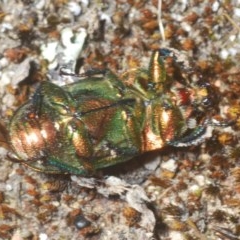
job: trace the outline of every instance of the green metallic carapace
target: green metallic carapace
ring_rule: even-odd
[[[19,161],[35,169],[48,173],[69,173],[85,175],[90,174],[96,170],[120,163],[146,152],[161,149],[167,145],[178,146],[186,146],[198,144],[204,140],[206,130],[209,124],[211,116],[206,109],[212,107],[214,96],[211,86],[192,71],[185,60],[181,60],[178,52],[172,49],[159,49],[152,54],[148,69],[133,69],[123,74],[120,78],[109,71],[101,77],[91,76],[69,85],[61,87],[47,81],[43,82],[29,101],[18,109],[10,122],[9,131],[11,145]],[[173,69],[167,72],[166,69]]]

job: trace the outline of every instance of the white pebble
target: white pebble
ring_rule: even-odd
[[[60,205],[61,204],[57,201],[54,201],[50,203],[52,204],[56,207],[59,207]]]
[[[75,34],[75,38],[73,43],[71,40],[74,35],[71,29],[69,28],[64,28],[61,33],[62,43],[64,44],[65,48],[63,51],[64,58],[67,63],[71,61],[73,61],[75,62],[79,55],[81,51],[87,35],[86,30],[83,28],[79,29],[79,32]]]
[[[2,69],[7,66],[8,66],[9,62],[7,58],[4,57],[0,59],[0,69]]]
[[[225,49],[223,49],[220,53],[221,58],[223,59],[227,59],[229,55],[229,52]]]
[[[51,62],[55,59],[56,55],[56,51],[58,44],[58,42],[52,42],[42,45],[40,49],[41,49],[41,55],[42,55],[44,59],[49,60],[47,61]]]
[[[193,192],[194,193],[199,191],[200,189],[201,188],[197,185],[193,185],[188,188],[190,192]]]
[[[36,9],[41,10],[43,9],[46,3],[45,4],[45,0],[39,0],[35,6]]]
[[[71,12],[75,15],[73,16],[79,16],[80,15],[82,10],[80,5],[78,3],[74,2],[69,2],[68,5],[70,12]]]
[[[110,16],[102,12],[100,15],[100,19],[103,20],[107,21],[106,22],[106,24],[111,24],[112,23],[111,18]]]
[[[205,184],[205,177],[202,175],[196,175],[194,178],[197,182],[199,186],[204,186]]]
[[[11,81],[11,74],[8,73],[10,72],[5,72],[3,73],[2,73],[0,85],[2,87],[10,83]]]
[[[210,161],[211,158],[209,154],[208,153],[204,153],[199,155],[199,159],[200,159],[205,162],[208,161]]]
[[[0,32],[4,32],[8,30],[13,30],[13,24],[11,23],[7,23],[5,22],[1,24],[1,27]]]
[[[238,52],[239,51],[235,48],[229,48],[229,53],[233,56],[235,56]]]
[[[233,42],[234,41],[236,40],[236,35],[231,35],[229,38],[229,40]]]
[[[144,166],[147,170],[153,171],[159,166],[160,162],[160,157],[157,157],[153,160],[145,163]]]
[[[234,7],[233,10],[234,14],[238,17],[240,17],[240,8],[238,8]]]
[[[215,1],[212,5],[212,11],[215,12],[218,10],[220,5],[218,1]]]
[[[6,191],[12,191],[13,189],[12,185],[8,184],[7,183],[5,187]]]
[[[181,25],[184,30],[188,32],[192,31],[192,29],[191,25],[185,22],[184,21]]]
[[[181,22],[182,22],[183,19],[183,15],[182,14],[172,13],[171,17],[176,21]]]
[[[40,233],[39,235],[39,239],[42,240],[47,240],[48,238],[47,234],[43,233]]]
[[[184,237],[183,236],[180,232],[173,231],[171,231],[169,235],[170,237],[170,239],[184,240],[186,238]]]
[[[81,3],[85,6],[87,7],[89,4],[89,0],[81,0]]]
[[[161,167],[162,168],[172,172],[176,172],[175,171],[177,167],[176,161],[174,159],[170,159],[166,162],[162,162]]]

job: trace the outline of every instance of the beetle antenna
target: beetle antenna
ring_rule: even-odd
[[[164,29],[162,21],[162,0],[158,0],[158,20],[159,30],[163,41],[165,41],[165,36]]]
[[[95,68],[91,69],[88,70],[84,73],[79,74],[66,71],[64,66],[60,70],[60,75],[65,76],[80,77],[89,77],[101,74],[104,75],[105,73],[106,75],[107,69],[99,69]]]

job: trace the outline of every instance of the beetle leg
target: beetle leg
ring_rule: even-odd
[[[172,141],[168,141],[167,144],[171,146],[178,147],[183,147],[194,146],[204,142],[205,139],[211,136],[212,130],[212,126],[210,125],[206,125],[204,124],[194,129],[194,131],[186,136],[183,137],[177,140]]]
[[[236,121],[232,120],[217,120],[213,118],[210,123],[212,126],[217,127],[227,127],[232,125],[236,123]]]
[[[166,71],[164,65],[165,51],[163,56],[161,49],[158,51],[153,52],[149,67],[149,75],[150,73],[149,83],[151,83],[155,84],[154,89],[155,90],[159,93],[163,92],[166,84]]]

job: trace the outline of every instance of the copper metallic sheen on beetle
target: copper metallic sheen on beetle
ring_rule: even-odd
[[[148,69],[131,70],[123,74],[121,80],[109,70],[103,77],[91,76],[72,84],[60,87],[50,82],[46,81],[40,85],[31,99],[17,110],[10,123],[9,130],[11,145],[19,161],[35,169],[48,173],[70,173],[84,175],[90,175],[93,171],[126,161],[136,156],[149,151],[161,149],[167,145],[180,146],[188,146],[197,144],[203,141],[210,117],[206,110],[214,105],[214,93],[210,85],[194,73],[185,60],[180,60],[179,53],[175,50],[166,48],[154,51]],[[170,73],[165,70],[170,67],[174,70]]]

